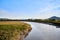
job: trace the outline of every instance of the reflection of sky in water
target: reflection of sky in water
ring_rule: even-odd
[[[28,23],[31,24],[32,28],[32,30],[28,36],[27,36],[25,40],[60,40],[60,28],[56,28],[55,26],[45,24],[35,23]]]

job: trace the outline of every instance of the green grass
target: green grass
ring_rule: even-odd
[[[21,31],[26,29],[26,26],[22,25],[0,25],[0,30],[20,30]]]

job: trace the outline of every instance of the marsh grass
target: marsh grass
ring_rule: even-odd
[[[0,25],[0,30],[20,30],[21,31],[26,29],[25,26],[21,25]]]
[[[20,32],[25,30],[28,29],[29,29],[30,25],[19,21],[20,22],[16,21],[3,21],[1,22],[0,23],[0,40],[13,40],[17,40],[17,38],[14,38],[19,34],[20,36]],[[14,39],[12,39],[12,38],[13,38]]]

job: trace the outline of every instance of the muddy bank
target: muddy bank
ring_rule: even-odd
[[[24,40],[32,29],[31,26],[30,28],[23,31],[19,31],[21,32],[19,33],[15,36],[10,39],[13,40]]]
[[[30,29],[27,29],[23,31],[20,32],[20,40],[24,40],[24,38],[26,38],[29,33],[32,29],[33,28],[28,28]]]

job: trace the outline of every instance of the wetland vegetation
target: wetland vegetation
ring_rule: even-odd
[[[0,40],[22,40],[23,36],[22,38],[23,34],[25,37],[26,33],[27,35],[30,30],[31,30],[31,26],[28,24],[23,22],[17,21],[0,21]]]

